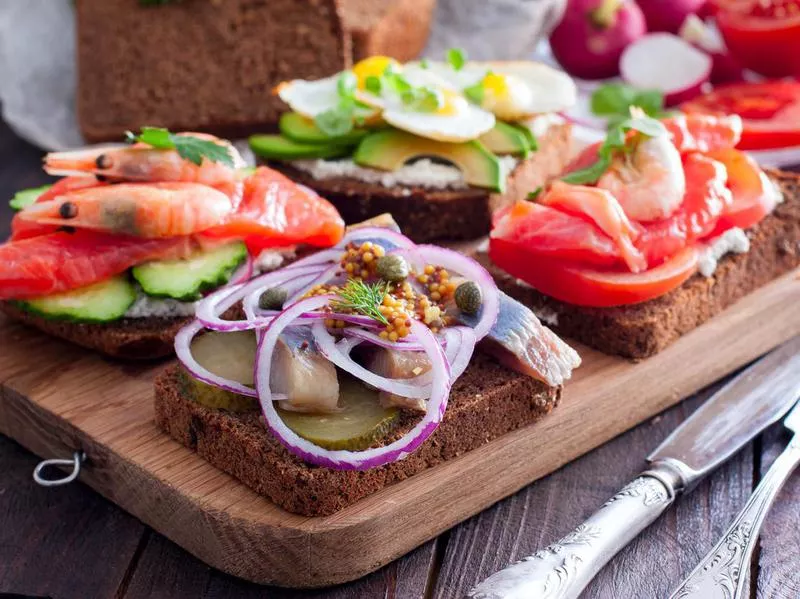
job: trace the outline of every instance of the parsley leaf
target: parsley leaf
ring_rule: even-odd
[[[469,100],[478,105],[481,105],[483,101],[485,89],[483,83],[483,79],[474,84],[463,89],[463,93]]]
[[[348,70],[342,72],[337,80],[337,88],[340,98],[353,98],[358,85],[358,81],[357,78],[353,72]]]
[[[446,59],[448,64],[456,71],[460,71],[464,66],[467,60],[466,52],[462,49],[458,48],[452,48],[447,50]]]
[[[541,185],[534,190],[528,193],[527,196],[527,200],[531,201],[535,201],[543,191],[544,189]]]
[[[585,185],[595,183],[608,170],[616,151],[626,150],[626,133],[631,130],[637,131],[644,135],[651,137],[667,134],[664,125],[658,120],[645,116],[635,116],[627,119],[608,131],[606,139],[598,150],[598,161],[588,167],[568,174],[560,179],[568,183]]]
[[[381,78],[373,75],[369,75],[365,80],[365,87],[367,91],[376,95],[380,94],[382,87],[382,83]]]
[[[228,147],[207,139],[203,139],[190,135],[177,135],[164,128],[152,127],[143,127],[140,134],[135,134],[129,131],[124,135],[129,143],[141,142],[158,149],[175,149],[182,158],[200,166],[204,158],[210,161],[224,164],[230,167],[234,166],[233,158]]]
[[[430,64],[427,58],[422,58],[420,62],[420,65],[422,69],[429,69],[430,65]]]
[[[591,97],[591,110],[595,115],[609,117],[609,128],[615,128],[629,116],[631,107],[640,107],[646,115],[656,118],[665,117],[663,94],[657,90],[640,90],[624,84],[613,83],[600,86],[593,93]]]
[[[30,188],[17,191],[9,202],[11,208],[18,211],[23,209],[35,203],[38,198],[52,186],[50,185],[46,185],[34,188]]]

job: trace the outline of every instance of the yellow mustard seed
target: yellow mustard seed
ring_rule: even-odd
[[[432,265],[426,265],[424,269],[424,273],[429,275],[434,273],[435,269],[436,268]]]
[[[393,342],[397,341],[398,337],[398,333],[394,331],[392,331],[388,336],[389,340]]]
[[[374,258],[374,254],[372,252],[368,251],[363,254],[362,258],[365,263],[367,263],[372,262]]]

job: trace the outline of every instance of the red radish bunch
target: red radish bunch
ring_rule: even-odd
[[[552,50],[556,58],[565,70],[576,77],[588,79],[600,79],[615,76],[618,72],[619,59],[623,51],[629,44],[642,36],[646,31],[645,19],[639,7],[632,2],[624,0],[569,0],[564,17],[552,34],[550,40]]]
[[[706,8],[707,0],[635,0],[645,16],[648,32],[665,32],[677,34],[686,19],[690,15],[704,15]]]

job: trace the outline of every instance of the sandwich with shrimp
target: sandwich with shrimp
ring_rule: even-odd
[[[796,174],[763,170],[750,156],[736,149],[743,129],[740,117],[680,114],[657,121],[633,110],[632,117],[610,130],[605,141],[587,148],[562,177],[494,215],[487,262],[503,289],[533,309],[564,334],[606,352],[636,359],[651,356],[747,294],[800,265],[800,182]]]
[[[471,450],[507,432],[537,421],[557,405],[563,384],[580,363],[577,353],[538,320],[532,311],[499,290],[489,273],[473,259],[443,247],[415,244],[384,217],[382,226],[351,227],[336,247],[318,252],[243,284],[219,290],[198,302],[195,320],[179,332],[175,343],[179,364],[165,370],[156,380],[155,407],[157,425],[200,455],[289,511],[309,515],[330,514],[385,486]],[[234,306],[240,306],[241,318],[225,317]]]
[[[270,168],[249,169],[230,142],[202,134],[188,133],[173,134],[164,129],[146,128],[138,135],[130,135],[130,144],[47,154],[44,167],[48,173],[62,177],[51,186],[18,192],[13,200],[12,238],[0,246],[0,308],[6,315],[54,335],[119,358],[157,358],[172,352],[175,332],[193,317],[197,301],[217,289],[248,280],[256,270],[271,268],[298,245],[325,247],[338,243],[345,227],[334,207],[310,190],[298,186]]]
[[[565,168],[571,151],[570,125],[557,114],[576,102],[576,86],[566,74],[536,62],[469,62],[462,51],[449,50],[447,62],[424,61],[403,64],[385,56],[373,56],[336,75],[314,81],[294,80],[281,83],[276,91],[290,109],[280,117],[280,135],[254,135],[249,139],[252,150],[271,165],[332,201],[347,223],[354,223],[390,211],[406,235],[417,242],[439,239],[473,239],[489,233],[491,211],[509,205]]]

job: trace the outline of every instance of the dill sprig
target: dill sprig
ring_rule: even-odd
[[[339,311],[347,310],[367,316],[388,326],[389,322],[379,309],[388,290],[389,282],[383,281],[372,284],[366,283],[360,279],[351,278],[339,292],[340,299],[330,303],[333,309]]]

